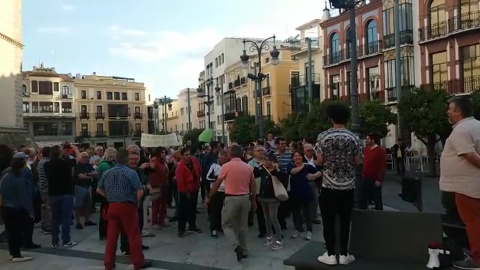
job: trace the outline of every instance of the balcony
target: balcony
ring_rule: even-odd
[[[358,57],[364,57],[377,54],[380,52],[381,54],[382,45],[382,41],[380,40],[376,40],[378,41],[373,41],[368,43],[362,44],[359,46],[358,51]]]
[[[294,87],[306,86],[308,83],[308,78],[307,74],[301,74],[303,75],[293,76],[291,79],[291,85],[294,89]],[[315,73],[313,74],[312,75],[312,80],[313,84],[320,84],[320,74],[316,73]]]
[[[228,89],[230,90],[233,89],[233,82],[230,82],[228,85]]]
[[[478,90],[480,90],[480,76],[469,76],[462,79],[456,79],[441,81],[430,84],[425,84],[421,85],[421,88],[427,90],[438,90],[445,91],[448,93],[453,95],[458,94],[466,93],[468,94]]]
[[[88,131],[83,130],[85,131],[80,131],[79,136],[79,137],[86,138],[90,137],[90,132]]]
[[[87,112],[82,111],[81,113],[80,111],[80,117],[79,115],[80,119],[89,119],[89,113]]]
[[[225,113],[224,116],[225,117],[225,121],[231,121],[235,119],[236,115],[236,113],[234,112],[228,112],[230,113]]]
[[[197,111],[197,116],[198,118],[205,117],[205,111]]]
[[[240,78],[238,78],[238,79],[234,81],[234,87],[239,87],[240,85]]]
[[[105,119],[105,113],[101,112],[96,112],[95,115],[95,119]]]
[[[292,55],[293,54],[294,55],[306,52],[308,49],[308,43],[305,38],[300,40],[296,40],[291,42]],[[311,40],[311,46],[313,50],[318,49],[319,47],[319,39],[317,38],[310,38]]]
[[[143,114],[139,112],[135,112],[134,115],[134,119],[143,119]]]
[[[142,133],[142,131],[140,130],[135,130],[132,135],[132,137],[136,138],[140,138]]]
[[[413,44],[413,31],[411,30],[405,30],[400,32],[400,43],[401,45],[408,44]],[[384,49],[386,49],[391,48],[395,46],[395,34],[392,34],[384,36]]]
[[[480,28],[480,11],[475,11],[466,13],[456,16],[450,18],[446,21],[441,22],[419,28],[419,40],[424,41],[437,38],[444,37],[457,32],[464,31],[472,29]],[[427,18],[428,21],[431,18]]]
[[[73,94],[62,94],[61,97],[63,99],[72,99],[73,98]]]
[[[242,77],[240,81],[241,85],[243,85],[247,83],[246,77]]]
[[[95,137],[105,137],[107,136],[106,131],[96,131],[95,133]]]
[[[271,94],[271,87],[264,87],[262,90],[262,95],[265,96],[270,96]]]

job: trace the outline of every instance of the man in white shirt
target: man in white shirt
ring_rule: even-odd
[[[210,221],[210,229],[212,238],[217,239],[218,237],[217,230],[221,230],[221,214],[224,201],[225,197],[225,182],[222,183],[218,191],[212,197],[211,201],[209,205]],[[218,163],[214,163],[211,165],[207,174],[207,180],[210,184],[210,187],[212,187],[218,177],[222,165],[228,162],[228,153],[223,150],[218,153]]]
[[[310,185],[312,189],[314,195],[314,199],[311,203],[310,208],[312,212],[312,217],[313,223],[317,224],[321,224],[321,220],[319,219],[318,210],[319,206],[318,201],[319,190],[320,186],[319,184],[321,179],[314,179],[309,182]],[[314,148],[312,144],[308,143],[304,144],[304,156],[307,161],[308,164],[317,167],[316,162],[314,150]]]
[[[451,98],[448,113],[449,121],[453,126],[453,130],[446,142],[440,161],[441,172],[440,183],[440,189],[445,192],[451,192],[455,194],[455,200],[458,212],[462,220],[465,225],[470,246],[470,256],[463,261],[453,263],[454,267],[461,269],[480,269],[480,122],[473,117],[473,105],[471,100],[467,96]]]

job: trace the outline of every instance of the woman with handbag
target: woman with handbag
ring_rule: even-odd
[[[154,149],[153,157],[150,162],[151,170],[149,176],[149,189],[152,202],[152,213],[151,217],[152,227],[155,229],[160,229],[166,226],[165,222],[165,218],[167,213],[168,195],[168,166],[166,160],[166,149],[163,147],[158,147]]]
[[[264,158],[264,163],[254,168],[254,176],[261,178],[258,195],[263,211],[265,220],[267,236],[265,239],[264,246],[272,246],[271,248],[274,252],[283,248],[281,227],[277,216],[280,203],[279,198],[283,200],[287,199],[288,197],[284,198],[279,197],[282,194],[286,195],[285,182],[286,175],[278,169],[277,160],[274,154],[272,153]],[[275,230],[275,240],[273,236],[272,224]],[[283,192],[278,191],[278,188],[283,189]]]
[[[312,212],[310,208],[311,203],[314,199],[314,195],[309,183],[310,182],[320,177],[321,175],[314,166],[307,164],[303,153],[299,151],[295,151],[292,156],[293,163],[288,164],[287,171],[290,175],[290,199],[292,207],[292,212],[295,229],[295,233],[291,236],[295,239],[300,237],[304,233],[303,224],[303,215],[307,226],[307,231],[304,237],[305,240],[310,241],[312,237]]]

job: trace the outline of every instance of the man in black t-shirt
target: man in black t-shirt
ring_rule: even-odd
[[[75,207],[76,229],[84,229],[80,221],[80,220],[83,215],[85,218],[85,226],[93,226],[98,225],[89,220],[91,213],[91,191],[92,183],[94,179],[97,175],[94,168],[89,162],[89,158],[88,153],[84,152],[80,154],[81,158],[74,168],[75,195]]]

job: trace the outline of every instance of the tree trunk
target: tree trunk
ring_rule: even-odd
[[[429,176],[432,177],[437,177],[436,158],[435,148],[436,142],[436,136],[434,135],[428,137],[427,147],[427,151],[429,159]]]

